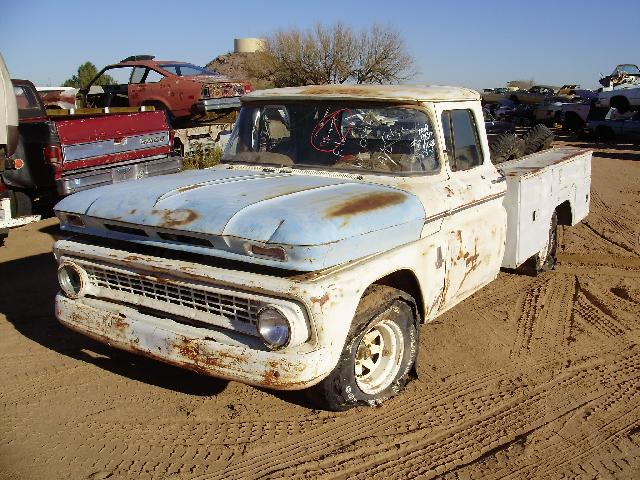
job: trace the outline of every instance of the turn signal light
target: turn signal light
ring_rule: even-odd
[[[62,158],[61,149],[59,146],[46,146],[43,150],[45,160],[49,163],[53,164],[57,164],[61,163]]]

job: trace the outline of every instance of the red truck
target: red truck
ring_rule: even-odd
[[[0,190],[8,193],[11,203],[11,214],[16,217],[31,214],[34,198],[64,195],[110,183],[176,172],[182,168],[182,157],[173,153],[173,134],[164,111],[140,111],[120,113],[76,111],[73,115],[62,109],[58,115],[48,115],[33,84],[24,80],[12,80],[18,105],[19,119],[19,140],[18,147],[7,163],[7,168],[1,175]]]

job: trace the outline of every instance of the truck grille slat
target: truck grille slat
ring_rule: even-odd
[[[90,283],[98,288],[130,294],[171,304],[206,313],[223,316],[232,321],[236,321],[255,328],[257,312],[264,306],[262,302],[243,298],[230,294],[223,294],[209,291],[192,286],[184,286],[118,271],[113,271],[96,266],[84,265]]]

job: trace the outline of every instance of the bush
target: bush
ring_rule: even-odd
[[[195,148],[184,154],[183,168],[184,170],[191,169],[202,169],[212,167],[219,164],[224,150],[219,146],[208,147],[198,144]]]

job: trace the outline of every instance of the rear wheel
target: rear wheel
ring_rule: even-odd
[[[536,254],[525,262],[518,270],[527,275],[537,276],[541,272],[552,270],[556,264],[557,254],[557,212],[554,211],[550,221],[547,241],[542,249]]]
[[[10,204],[11,212],[12,217],[18,217],[32,215],[33,213],[33,202],[30,196],[26,193],[22,191],[18,190],[12,190],[8,190],[8,195],[10,200]]]
[[[412,299],[402,292],[391,287],[374,285],[365,293],[356,312],[338,364],[332,372],[318,384],[307,391],[308,398],[320,407],[336,411],[346,410],[358,405],[378,405],[400,392],[404,388],[417,355],[418,337]]]

